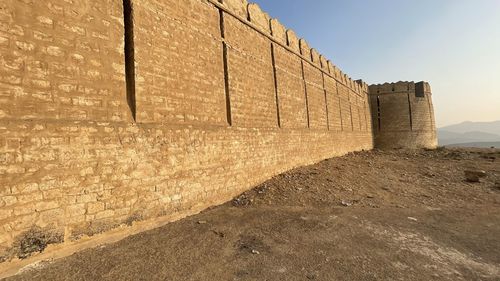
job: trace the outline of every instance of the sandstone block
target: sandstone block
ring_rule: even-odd
[[[55,209],[59,207],[59,203],[56,201],[44,201],[36,203],[35,208],[37,212],[45,211],[46,210]]]
[[[115,215],[115,211],[113,210],[104,210],[106,211],[102,211],[96,214],[95,217],[96,220],[104,219],[112,217]]]
[[[11,216],[13,212],[13,210],[12,209],[8,209],[0,208],[0,221],[4,220],[11,217]]]
[[[57,225],[63,221],[64,219],[64,210],[60,208],[58,209],[54,209],[41,212],[40,212],[38,217],[36,221],[36,225],[43,228],[49,226],[53,225]]]
[[[95,214],[104,210],[105,208],[105,204],[102,202],[95,202],[93,203],[88,203],[87,206],[87,214]]]
[[[35,224],[36,216],[35,212],[30,214],[21,216],[19,216],[13,219],[11,223],[9,223],[14,230],[25,230],[29,228]]]
[[[68,217],[72,217],[81,216],[85,214],[86,213],[86,209],[85,204],[77,204],[75,205],[71,205],[66,207],[66,216]]]
[[[34,192],[34,193],[27,194],[17,195],[17,199],[19,204],[25,204],[43,200],[43,198],[42,194],[38,192]]]
[[[248,12],[247,10],[248,4],[247,0],[220,0],[227,8],[239,16],[246,19],[248,16]]]

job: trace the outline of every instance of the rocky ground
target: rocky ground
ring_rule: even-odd
[[[114,244],[84,251],[66,258],[37,266],[7,280],[253,280],[500,280],[500,150],[441,149],[434,151],[376,151],[351,154],[285,173],[240,196],[231,202],[161,228],[130,237]],[[478,183],[467,182],[464,174],[468,170],[483,176]]]

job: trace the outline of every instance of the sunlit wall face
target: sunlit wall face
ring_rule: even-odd
[[[288,27],[293,29],[301,36],[306,38],[310,44],[324,54],[354,78],[361,78],[370,83],[390,82],[400,80],[426,80],[432,84],[438,127],[467,120],[476,121],[500,120],[500,78],[500,1],[496,0],[418,0],[382,0],[378,1],[358,0],[351,1],[329,0],[255,0],[273,17],[277,18]]]

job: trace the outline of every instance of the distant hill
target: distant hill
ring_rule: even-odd
[[[489,148],[493,147],[496,148],[500,148],[500,142],[474,142],[470,143],[467,143],[451,144],[445,146],[450,147],[464,147],[485,148]]]
[[[478,147],[492,147],[490,146],[500,147],[500,121],[488,122],[472,122],[468,121],[459,124],[448,126],[438,129],[438,133],[439,145],[446,146],[452,145],[455,146]]]
[[[439,129],[441,130],[457,133],[478,132],[488,133],[491,134],[500,135],[500,119],[499,121],[487,122],[471,122],[469,121],[454,125],[443,127]]]

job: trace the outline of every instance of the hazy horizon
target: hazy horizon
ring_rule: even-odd
[[[500,120],[500,92],[496,84],[500,74],[500,0],[480,0],[476,1],[464,0],[381,0],[377,1],[355,0],[346,1],[328,0],[249,0],[257,3],[274,18],[278,18],[286,27],[294,30],[302,37],[354,79],[362,79],[370,84],[403,81],[427,81],[431,83],[437,123],[438,127],[469,121],[483,122]]]

